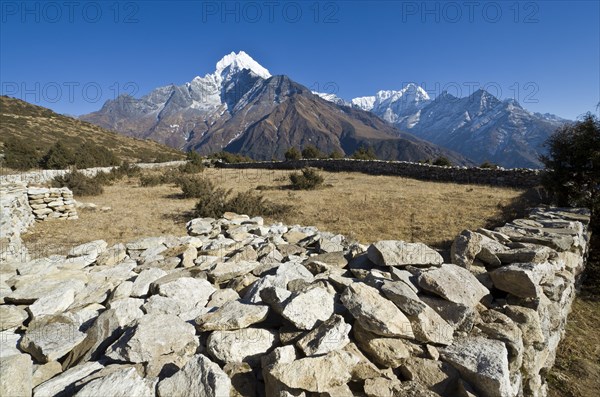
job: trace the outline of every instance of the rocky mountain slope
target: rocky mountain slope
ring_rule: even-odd
[[[182,85],[159,88],[139,99],[124,95],[108,102],[98,111],[81,117],[82,119],[131,136],[154,139],[174,147],[206,154],[224,149],[261,159],[282,158],[285,151],[292,146],[301,148],[311,144],[328,153],[336,149],[351,155],[360,145],[372,146],[379,158],[416,161],[445,156],[457,164],[467,164],[468,160],[462,156],[395,129],[371,113],[329,102],[285,76],[273,76],[244,52],[229,54],[217,63],[215,72]]]
[[[31,104],[21,100],[0,95],[0,123],[1,127],[0,142],[5,143],[8,139],[17,138],[27,142],[40,153],[45,153],[55,142],[60,141],[70,148],[75,149],[85,142],[92,142],[109,149],[117,155],[120,159],[134,162],[139,161],[151,161],[158,157],[166,157],[174,159],[183,158],[183,153],[172,148],[151,140],[137,139],[127,137],[86,122],[55,113],[49,109]]]
[[[529,112],[513,100],[500,100],[484,90],[478,90],[468,97],[458,98],[444,92],[433,101],[424,89],[414,84],[409,84],[400,91],[380,91],[374,96],[355,98],[351,102],[354,107],[372,112],[402,130],[439,145],[456,151],[478,163],[489,161],[507,167],[518,167],[539,168],[541,164],[538,157],[541,153],[545,153],[544,142],[556,129],[568,121],[553,115]]]

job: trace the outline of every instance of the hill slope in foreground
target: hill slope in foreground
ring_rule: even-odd
[[[66,116],[58,114],[49,109],[31,104],[21,100],[0,95],[0,124],[1,128],[0,141],[3,145],[8,139],[15,138],[27,141],[41,156],[51,146],[59,140],[71,149],[75,150],[85,142],[91,142],[109,149],[122,160],[133,162],[151,162],[158,158],[180,159],[184,157],[180,151],[150,140],[143,140],[124,136],[104,129],[95,125]]]

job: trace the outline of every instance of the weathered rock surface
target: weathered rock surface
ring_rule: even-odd
[[[232,301],[226,303],[214,311],[199,316],[195,321],[199,330],[203,331],[226,330],[235,330],[249,327],[251,325],[265,320],[269,310],[269,306],[258,304],[249,304],[238,301]]]
[[[443,257],[436,251],[421,243],[408,243],[403,241],[385,240],[372,244],[368,249],[368,258],[377,265],[382,266],[424,265],[428,265],[443,264]]]
[[[419,276],[418,281],[420,287],[449,301],[462,304],[473,307],[485,296],[489,294],[489,290],[484,286],[467,270],[461,267],[450,264],[443,264],[440,268],[428,270],[424,272]]]
[[[157,393],[159,397],[212,397],[229,396],[231,385],[231,380],[227,375],[218,365],[202,354],[198,354],[191,359],[182,369],[169,378],[164,379],[158,384]]]
[[[152,236],[109,247],[101,240],[75,247],[69,256],[30,259],[25,253],[17,255],[1,252],[0,259],[0,384],[2,395],[65,396],[69,395],[248,396],[504,396],[544,396],[547,389],[545,377],[552,366],[575,292],[575,283],[582,272],[588,243],[589,213],[580,210],[535,209],[528,219],[518,219],[497,230],[464,231],[455,241],[450,255],[455,265],[443,264],[437,252],[422,245],[388,240],[367,247],[313,227],[264,225],[262,219],[229,213],[221,219],[204,218],[187,223],[192,237]],[[56,198],[44,194],[31,205],[51,204]],[[18,219],[10,225],[27,224]]]
[[[390,301],[381,296],[377,290],[363,283],[353,283],[346,288],[341,298],[344,305],[362,326],[368,330],[378,335],[414,338],[414,334],[409,319]]]
[[[441,358],[457,369],[461,376],[472,385],[481,396],[488,397],[503,397],[514,396],[515,394],[511,386],[508,363],[508,353],[505,346],[502,342],[479,337],[471,337],[455,341],[453,345],[440,350]]]
[[[20,354],[4,358],[0,358],[0,395],[13,397],[30,396],[32,388],[32,375],[33,369],[31,357],[27,354]]]
[[[138,320],[134,327],[128,329],[119,340],[109,347],[107,351],[107,356],[115,360],[136,363],[151,361],[163,355],[175,353],[184,356],[190,356],[194,354],[199,344],[194,327],[174,315],[162,314],[164,315],[147,315]]]
[[[119,370],[101,378],[93,380],[85,385],[75,396],[82,397],[108,396],[115,397],[146,396],[150,396],[154,395],[156,380],[147,379],[140,376],[135,368],[130,367]]]
[[[326,321],[303,337],[297,342],[297,346],[303,351],[306,356],[319,355],[328,353],[332,351],[341,349],[351,341],[348,336],[352,327],[344,321],[343,317],[334,314],[330,319]]]
[[[225,363],[230,362],[256,362],[263,355],[273,348],[278,341],[278,336],[276,332],[271,330],[256,328],[247,328],[233,331],[214,331],[209,337],[207,341],[207,349],[211,356],[220,361]]]
[[[79,330],[79,325],[71,318],[65,315],[58,315],[54,316],[46,316],[31,322],[27,331],[20,342],[20,348],[24,351],[29,353],[38,361],[43,363],[56,360],[63,357],[85,339],[86,334]]]
[[[22,308],[17,306],[9,305],[0,305],[0,331],[21,326],[24,321],[28,318],[27,312]]]
[[[323,356],[312,357],[308,357],[292,361],[293,362],[275,364],[269,371],[269,377],[291,389],[305,390],[310,392],[319,393],[329,393],[336,388],[345,384],[351,380],[351,374],[349,370],[348,360],[354,360],[357,362],[356,358],[344,352],[335,351]]]
[[[539,296],[542,292],[541,284],[553,274],[551,264],[545,263],[541,264],[533,263],[515,263],[497,269],[489,273],[495,287],[501,290],[505,291],[522,298],[534,298]]]

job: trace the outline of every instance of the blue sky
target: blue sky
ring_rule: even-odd
[[[312,89],[335,93],[345,99],[373,94],[380,89],[399,89],[408,82],[419,83],[434,97],[444,89],[462,97],[481,86],[499,97],[518,99],[526,109],[574,118],[588,111],[595,111],[600,99],[600,9],[598,1],[496,1],[452,2],[394,1],[376,2],[258,1],[254,2],[188,1],[75,1],[28,1],[4,1],[0,3],[0,78],[2,94],[15,96],[62,113],[78,115],[99,109],[104,101],[124,92],[140,96],[159,86],[189,81],[195,76],[212,72],[217,61],[228,52],[244,50],[273,74],[285,74]]]

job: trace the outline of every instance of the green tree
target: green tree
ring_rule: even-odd
[[[545,144],[548,148],[548,154],[539,158],[546,168],[546,172],[543,178],[543,184],[548,191],[554,203],[560,206],[579,206],[589,208],[592,212],[592,224],[597,231],[600,217],[600,119],[589,112],[575,123],[566,125],[557,129],[553,135],[549,137]]]
[[[301,154],[295,147],[291,147],[285,152],[284,156],[286,160],[298,160],[301,158]]]
[[[479,165],[479,168],[495,169],[499,168],[497,167],[499,166],[493,163],[488,161],[485,161]]]
[[[344,153],[339,150],[336,149],[330,153],[329,158],[334,159],[339,159],[344,158]]]
[[[4,164],[9,168],[19,170],[27,170],[38,166],[40,160],[36,151],[24,140],[19,139],[15,137],[11,137],[5,141],[3,150],[4,154]]]
[[[447,157],[443,156],[439,156],[434,160],[432,164],[434,165],[441,166],[450,166],[454,165],[452,163]]]
[[[119,165],[121,160],[108,148],[89,142],[84,142],[77,150],[74,155],[76,168],[82,169],[96,167],[103,167]]]
[[[354,159],[367,160],[376,160],[377,158],[373,148],[369,146],[361,145],[352,155],[353,160]]]
[[[324,155],[319,149],[312,145],[308,145],[302,150],[301,155],[302,153],[302,158],[307,159],[316,159],[324,157]]]
[[[41,164],[43,168],[48,169],[64,169],[76,163],[76,158],[73,152],[66,146],[60,141],[57,141],[49,150],[46,154],[42,159]]]

